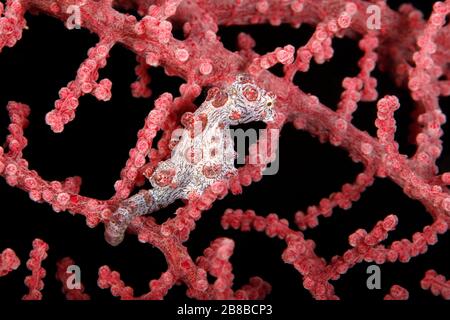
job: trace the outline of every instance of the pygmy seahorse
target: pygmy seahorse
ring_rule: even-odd
[[[123,241],[125,232],[132,219],[138,216],[151,213],[169,205],[178,199],[186,199],[194,194],[201,195],[206,188],[216,182],[236,174],[237,170],[234,165],[236,154],[234,150],[233,140],[230,134],[230,126],[257,121],[271,122],[275,117],[274,106],[276,99],[275,95],[257,86],[249,76],[240,74],[231,85],[225,88],[214,87],[209,89],[206,99],[194,113],[187,112],[181,117],[181,122],[184,127],[178,136],[174,138],[171,144],[174,144],[170,158],[159,163],[149,179],[153,188],[149,190],[143,190],[123,201],[107,223],[105,230],[105,240],[114,247]]]

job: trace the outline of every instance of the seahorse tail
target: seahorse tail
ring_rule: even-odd
[[[110,245],[115,246],[119,245],[123,241],[126,230],[131,222],[135,217],[155,211],[155,204],[152,190],[142,190],[135,195],[123,201],[118,208],[112,215],[109,221],[105,226],[105,239]]]

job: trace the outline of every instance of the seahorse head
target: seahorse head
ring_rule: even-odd
[[[215,108],[222,109],[222,113],[227,117],[227,122],[233,125],[258,121],[269,122],[274,120],[275,113],[274,108],[276,100],[276,95],[261,88],[247,75],[241,73],[230,86],[220,89],[215,87],[209,90],[207,99]]]

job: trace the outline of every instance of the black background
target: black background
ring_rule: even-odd
[[[88,49],[96,44],[97,36],[85,30],[67,30],[61,22],[48,17],[27,15],[28,29],[15,48],[6,48],[0,55],[0,140],[4,142],[9,121],[5,106],[11,100],[29,104],[31,108],[30,125],[25,133],[29,143],[24,153],[31,166],[47,180],[62,180],[67,177],[77,175],[83,178],[81,194],[107,200],[113,193],[113,187],[136,139],[136,135],[153,104],[154,98],[167,91],[177,96],[182,79],[165,75],[162,68],[151,68],[153,96],[149,99],[134,99],[128,86],[134,81],[135,55],[117,44],[113,49],[106,68],[100,72],[100,78],[108,77],[113,83],[113,99],[108,102],[99,102],[91,96],[81,97],[76,119],[67,125],[63,134],[54,134],[44,122],[44,115],[52,109],[59,90],[74,78],[78,66],[85,58]],[[277,175],[269,176],[245,189],[243,195],[229,196],[215,203],[213,208],[204,214],[186,244],[192,257],[198,257],[213,239],[224,236],[234,239],[237,245],[232,259],[235,275],[235,289],[248,282],[249,277],[256,275],[271,283],[274,288],[268,300],[282,300],[311,301],[311,296],[302,286],[301,278],[292,266],[282,263],[281,254],[285,247],[284,242],[256,232],[246,233],[221,229],[220,218],[226,208],[254,209],[261,216],[273,212],[289,220],[292,226],[295,212],[307,208],[354,179],[364,168],[352,162],[346,151],[318,141],[307,133],[295,130],[291,125],[286,125],[281,134],[280,151],[280,169]],[[22,260],[22,267],[0,280],[0,299],[18,300],[27,292],[22,280],[30,273],[24,266],[34,238],[41,238],[50,244],[49,256],[43,264],[47,271],[43,293],[46,300],[62,300],[61,285],[54,277],[57,261],[66,256],[71,256],[82,269],[82,280],[87,292],[96,300],[115,300],[108,290],[99,289],[96,284],[98,267],[106,264],[120,272],[125,283],[133,287],[137,296],[148,291],[148,282],[166,270],[165,259],[159,250],[138,242],[135,236],[130,236],[117,248],[110,247],[103,239],[103,225],[89,230],[82,216],[72,216],[67,213],[54,213],[48,205],[33,203],[25,192],[9,187],[2,178],[0,184],[0,251],[8,247],[13,248]],[[359,228],[371,229],[377,221],[392,213],[399,216],[399,227],[388,237],[388,243],[405,237],[409,238],[433,221],[421,204],[406,197],[398,186],[387,179],[378,179],[349,210],[335,209],[332,218],[321,219],[318,227],[305,232],[305,237],[315,240],[317,254],[329,260],[332,256],[342,254],[348,247],[347,236]],[[425,255],[414,258],[407,264],[382,264],[382,290],[367,290],[366,285],[368,263],[361,263],[333,283],[338,296],[346,300],[380,301],[394,283],[409,289],[411,299],[423,301],[441,301],[418,285],[426,270],[431,269],[450,277],[449,249],[450,233],[446,233]],[[347,39],[334,39],[335,56],[331,61],[321,65],[312,64],[310,72],[296,76],[295,81],[303,91],[317,95],[324,104],[334,109],[342,90],[341,82],[344,77],[358,74],[357,62],[361,54],[355,41]],[[221,27],[219,33],[226,47],[234,52],[237,33],[244,31],[256,38],[256,51],[261,54],[288,43],[298,47],[307,41],[313,29],[303,25],[299,30],[284,25],[280,26]],[[412,101],[406,89],[397,89],[388,76],[377,71],[379,96],[396,93],[402,105],[395,115],[399,129],[396,135],[402,153],[413,154],[415,147],[408,145],[407,134]],[[354,125],[375,135],[375,103],[361,103],[355,114]],[[438,163],[442,173],[450,169],[449,145],[444,141],[444,152]],[[167,296],[169,300],[185,299],[186,286],[173,287]],[[160,222],[174,213],[178,203],[156,214]],[[417,5],[428,17],[433,1],[418,1]],[[448,114],[449,99],[441,99],[441,108]],[[391,7],[397,8],[401,1],[387,1]],[[445,124],[444,129],[448,140],[449,125]],[[281,68],[274,68],[272,72],[279,74]]]

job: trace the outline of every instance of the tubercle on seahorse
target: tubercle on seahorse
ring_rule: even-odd
[[[133,196],[123,201],[119,207],[113,214],[105,229],[105,240],[115,247],[123,241],[126,229],[133,219],[138,216],[151,213],[169,205],[178,199],[186,199],[195,194],[200,194],[209,186],[215,182],[234,175],[236,171],[234,164],[235,154],[229,126],[257,121],[271,122],[275,116],[274,107],[276,99],[275,95],[266,91],[255,84],[250,77],[244,74],[239,74],[231,85],[225,88],[214,87],[210,89],[204,102],[194,113],[188,112],[183,115],[181,121],[184,128],[178,135],[173,147],[171,158],[161,162],[149,178],[153,188],[149,190],[141,190]]]

